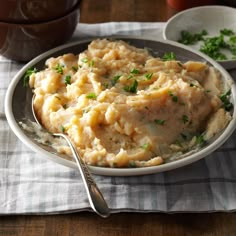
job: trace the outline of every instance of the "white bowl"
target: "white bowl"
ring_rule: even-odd
[[[49,146],[38,143],[32,135],[32,133],[27,132],[18,124],[25,119],[34,120],[31,109],[32,93],[31,88],[24,88],[22,80],[27,69],[31,67],[39,69],[43,69],[45,60],[50,57],[56,57],[65,53],[72,52],[76,54],[84,51],[87,47],[91,40],[84,40],[60,46],[47,52],[42,54],[31,61],[22,68],[15,76],[12,80],[8,88],[5,99],[5,111],[8,122],[11,128],[21,141],[33,150],[41,154],[41,156],[63,165],[73,168],[77,168],[77,165],[73,161],[66,159],[64,155],[57,153]],[[91,171],[96,174],[114,176],[125,176],[140,175],[156,173],[174,169],[190,164],[202,158],[211,153],[222,145],[231,135],[236,127],[236,109],[233,109],[232,114],[232,119],[226,128],[222,132],[200,149],[195,152],[188,153],[184,158],[157,166],[136,168],[110,168],[90,166]],[[127,36],[120,36],[115,38],[121,39],[139,48],[147,48],[152,49],[156,56],[162,57],[165,52],[174,52],[178,60],[183,61],[193,60],[206,62],[218,69],[222,76],[222,81],[227,87],[231,86],[231,101],[235,107],[236,101],[236,86],[233,80],[227,71],[212,59],[199,52],[194,51],[183,45],[174,42],[149,40],[141,37]],[[22,104],[24,104],[23,110],[22,108]]]
[[[198,33],[205,29],[208,33],[208,36],[215,36],[219,35],[219,31],[225,28],[233,30],[236,34],[236,9],[231,7],[223,6],[201,6],[203,7],[198,7],[187,9],[189,10],[182,11],[175,15],[167,21],[166,25],[164,29],[163,34],[164,39],[172,40],[177,42],[180,38],[180,33],[184,30],[188,31],[192,33]],[[230,60],[218,61],[227,69],[236,68],[236,60],[228,59]],[[194,45],[187,45],[195,50],[199,50],[199,44]]]

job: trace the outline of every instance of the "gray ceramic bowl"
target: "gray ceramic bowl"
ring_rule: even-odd
[[[35,23],[52,20],[67,14],[73,9],[80,0],[0,0],[0,21],[10,23]]]
[[[27,119],[34,121],[32,114],[31,107],[32,93],[31,89],[22,87],[24,75],[28,68],[35,67],[40,70],[44,68],[45,60],[50,57],[55,57],[70,52],[77,54],[85,50],[90,42],[92,40],[86,40],[72,43],[55,48],[41,55],[34,59],[22,68],[13,79],[8,88],[5,100],[5,111],[10,126],[20,140],[33,150],[39,153],[44,157],[53,161],[69,167],[77,168],[76,164],[65,156],[54,151],[50,146],[42,145],[35,140],[31,133],[25,132],[19,124],[20,121]],[[232,115],[233,118],[225,129],[205,146],[193,153],[187,153],[184,158],[168,163],[162,165],[150,167],[134,168],[108,168],[91,166],[90,168],[93,173],[97,174],[115,176],[120,176],[141,175],[161,172],[178,168],[196,161],[211,153],[223,144],[230,136],[233,132],[236,126],[236,110],[233,108]],[[115,37],[130,43],[130,44],[140,48],[149,48],[157,56],[162,57],[167,52],[174,52],[179,60],[184,62],[190,60],[204,61],[217,68],[222,75],[222,81],[226,87],[231,87],[232,98],[232,102],[235,107],[236,101],[236,87],[233,80],[230,75],[226,72],[224,68],[211,59],[184,46],[173,42],[148,40],[144,38],[128,36],[126,37]],[[23,110],[21,104],[25,104]]]
[[[40,54],[52,48],[64,43],[70,39],[75,29],[78,22],[79,16],[79,2],[72,11],[62,17],[49,21],[41,23],[36,24],[19,24],[0,22],[0,53],[1,55],[13,60],[26,62],[30,60]]]

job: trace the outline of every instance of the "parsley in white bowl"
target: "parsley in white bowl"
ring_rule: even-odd
[[[197,7],[188,9],[177,14],[168,20],[163,32],[164,39],[170,40],[184,44],[194,49],[202,52],[223,65],[227,69],[236,68],[236,9],[231,7],[223,6],[204,6],[202,7]]]

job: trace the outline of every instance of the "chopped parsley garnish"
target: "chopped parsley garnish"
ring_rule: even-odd
[[[101,84],[107,89],[109,86],[109,85],[110,84],[106,83]]]
[[[116,86],[115,85],[118,81],[120,79],[121,75],[117,75],[115,76],[114,76],[111,82],[112,86]]]
[[[176,102],[178,101],[178,97],[174,95],[173,94],[172,99],[175,103]]]
[[[95,63],[94,60],[90,60],[89,62],[88,58],[83,58],[80,60],[84,63],[87,63],[89,67],[93,67]]]
[[[88,58],[82,58],[81,61],[85,63],[89,62],[88,61]]]
[[[234,35],[234,32],[230,29],[225,29],[227,28],[220,30],[220,33],[223,35],[230,36]]]
[[[129,72],[132,74],[140,74],[140,71],[139,70],[134,68],[135,69],[133,69]]]
[[[78,68],[76,66],[72,66],[72,70],[76,72],[78,71]]]
[[[64,104],[63,107],[65,110],[67,108],[67,104]]]
[[[193,34],[188,31],[183,30],[182,32],[181,30],[181,38],[177,41],[179,42],[186,45],[192,45],[196,43],[201,40],[203,40],[203,36],[207,35],[208,34],[206,30],[203,30],[199,33],[193,33]]]
[[[183,65],[183,64],[179,62],[176,63],[180,66],[178,67],[181,67],[182,69]]]
[[[129,163],[129,167],[135,168],[136,166],[136,164],[134,160],[130,160]]]
[[[135,93],[137,93],[138,81],[136,80],[134,80],[132,85],[130,86],[125,86],[124,89],[126,92]]]
[[[149,74],[145,74],[146,79],[149,80],[152,78],[153,74],[154,73],[147,73]]]
[[[71,76],[69,75],[68,74],[65,78],[65,83],[66,85],[70,85],[71,83]]]
[[[172,101],[177,102],[178,102],[178,97],[175,95],[170,91],[168,91],[169,96],[172,97]]]
[[[197,144],[201,145],[202,144],[205,142],[204,137],[203,135],[198,135],[197,137],[196,135],[196,140]]]
[[[222,35],[214,37],[204,39],[204,44],[200,47],[200,51],[211,57],[216,60],[225,60],[227,59],[226,55],[221,52],[220,50],[223,48],[227,48],[227,46],[225,42],[224,37],[223,35]]]
[[[162,58],[163,62],[164,61],[176,60],[176,56],[174,52],[168,52],[170,53],[165,53]]]
[[[226,111],[230,111],[233,107],[233,105],[230,101],[231,90],[228,90],[228,91],[220,95],[220,98],[223,104],[223,108],[224,107]]]
[[[187,115],[183,115],[182,118],[184,124],[186,124],[189,120]]]
[[[62,133],[66,132],[65,131],[65,127],[62,125],[60,125],[59,128]]]
[[[95,60],[92,60],[88,63],[89,67],[93,67],[95,62],[93,61]]]
[[[54,67],[53,68],[57,73],[62,74],[63,74],[63,68],[64,66],[59,64],[59,63]]]
[[[140,147],[145,150],[147,150],[150,144],[148,143],[146,143],[140,146]]]
[[[98,96],[94,93],[88,93],[86,96],[86,98],[91,99],[96,99],[97,97]]]
[[[127,79],[127,80],[131,80],[129,79],[133,78],[133,75],[129,75]]]
[[[31,75],[37,72],[37,69],[35,68],[31,68],[27,69],[27,70],[24,75],[23,80],[23,86],[26,87],[28,86],[30,77]]]
[[[193,45],[199,43],[197,42],[201,42],[201,43],[199,47],[199,50],[212,58],[216,60],[226,60],[227,58],[226,54],[221,50],[223,49],[231,53],[232,58],[236,58],[236,34],[230,29],[225,28],[220,30],[218,35],[217,36],[209,37],[207,32],[206,30],[202,30],[202,32],[198,33],[193,33],[186,31],[182,31],[180,37],[179,42],[188,45]]]
[[[166,120],[159,119],[155,119],[154,122],[159,125],[164,125],[165,121]]]

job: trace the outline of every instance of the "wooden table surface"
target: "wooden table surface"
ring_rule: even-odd
[[[60,235],[64,236],[68,235],[72,236],[74,235],[85,236],[89,235],[96,236],[129,236],[148,235],[183,236],[187,235],[196,236],[225,236],[236,235],[236,214],[232,213],[184,214],[173,214],[151,213],[139,214],[141,213],[124,213],[114,214],[105,220],[92,213],[83,212],[74,214],[62,215],[34,216],[31,215],[23,216],[0,216],[0,236],[14,236],[12,235],[26,236],[50,235],[51,236]],[[81,7],[81,16],[80,21],[84,23],[95,23],[113,21],[127,21],[156,22],[165,21],[178,12],[168,7],[165,0],[83,0]]]

